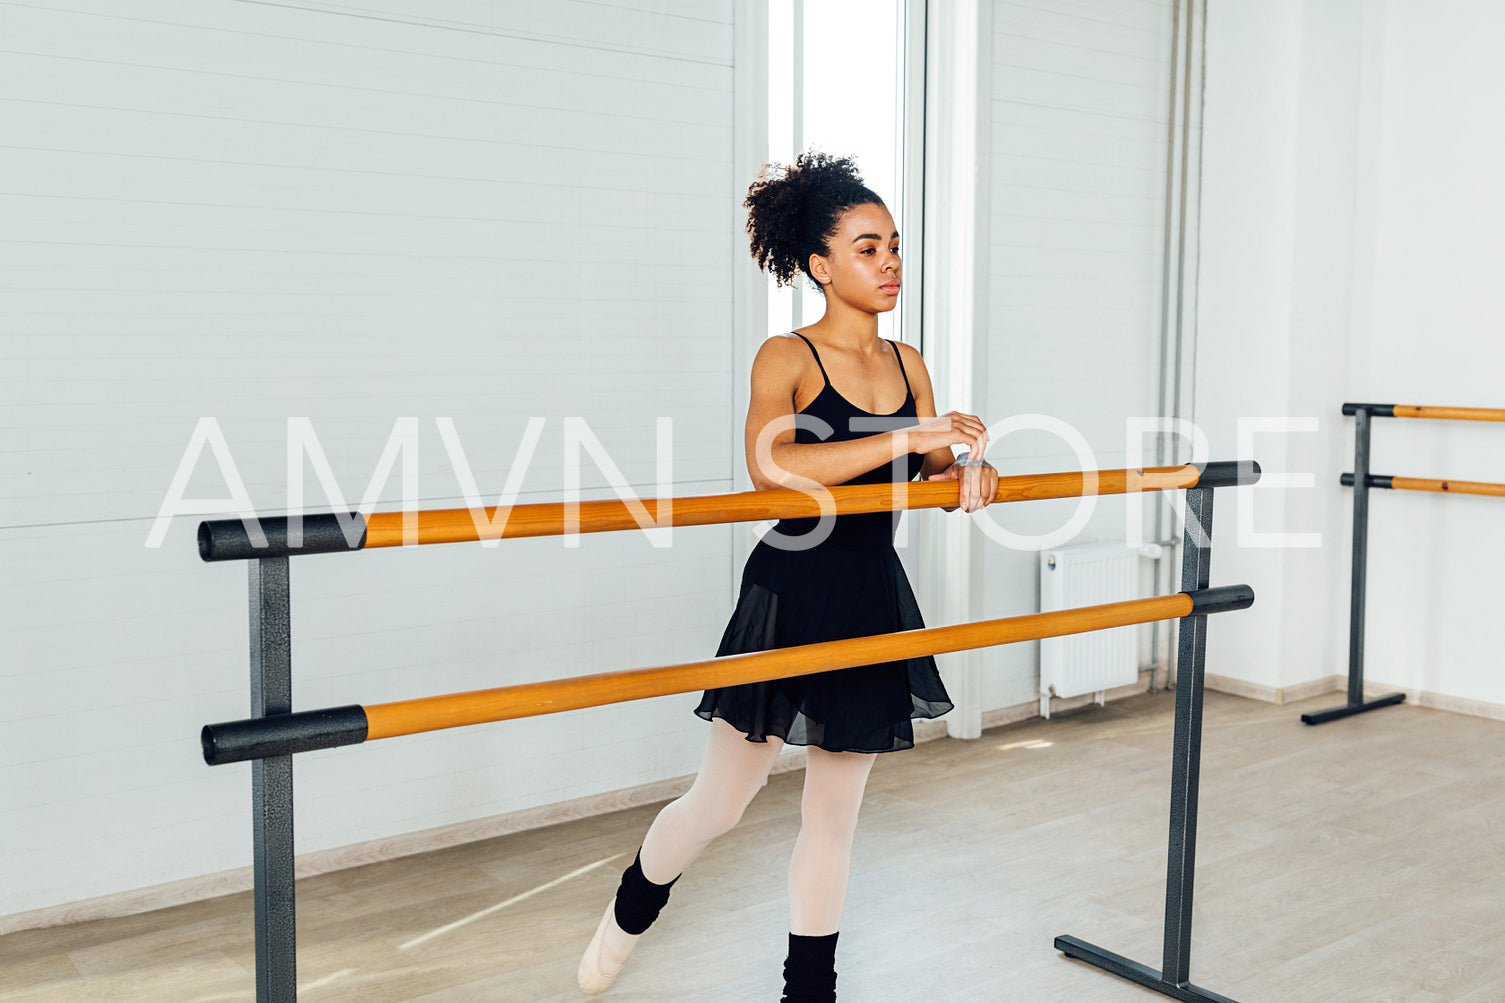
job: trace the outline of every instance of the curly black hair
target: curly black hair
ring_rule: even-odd
[[[829,241],[836,234],[843,213],[856,206],[885,203],[865,185],[852,158],[834,156],[812,150],[798,155],[793,165],[765,163],[742,205],[748,210],[746,229],[750,237],[752,254],[761,269],[775,277],[777,285],[794,285],[801,270],[820,289],[808,266],[811,254],[829,255]]]

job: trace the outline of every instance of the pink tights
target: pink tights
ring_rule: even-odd
[[[789,868],[790,932],[804,936],[826,936],[839,930],[849,872],[851,847],[865,785],[876,756],[872,754],[834,753],[810,746],[802,802],[802,823]],[[765,743],[750,742],[725,720],[713,719],[701,768],[690,790],[661,810],[643,840],[640,859],[644,877],[656,884],[668,883],[685,870],[714,838],[732,829],[763,784],[784,743],[774,736]],[[637,938],[618,930],[612,923],[607,935],[614,952],[624,956]]]

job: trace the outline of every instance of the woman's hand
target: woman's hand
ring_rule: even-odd
[[[953,411],[944,415],[927,419],[906,430],[910,451],[925,454],[940,450],[943,456],[951,455],[951,444],[963,444],[966,448],[962,458],[969,456],[977,458],[970,462],[955,462],[939,473],[929,476],[927,480],[960,480],[959,493],[960,507],[970,513],[991,502],[996,493],[998,477],[996,469],[981,459],[988,443],[987,428],[977,416]]]
[[[931,476],[926,479],[931,481],[950,480],[960,480],[959,497],[962,510],[969,513],[984,507],[995,499],[998,483],[998,471],[984,460],[975,462],[955,463],[940,473]]]
[[[927,419],[914,426],[905,429],[909,452],[924,454],[940,449],[947,449],[954,444],[964,444],[972,456],[981,457],[988,443],[986,425],[976,416],[953,411],[941,416]]]

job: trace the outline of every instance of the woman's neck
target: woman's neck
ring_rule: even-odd
[[[881,344],[878,335],[878,319],[876,314],[856,309],[840,301],[827,296],[826,311],[820,320],[802,329],[806,333],[813,333],[821,340],[837,347],[857,352],[866,352]]]

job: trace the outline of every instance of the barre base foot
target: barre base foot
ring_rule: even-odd
[[[1186,983],[1179,984],[1163,980],[1159,971],[1070,936],[1064,935],[1055,938],[1054,947],[1068,957],[1086,962],[1120,977],[1137,983],[1174,999],[1196,1003],[1238,1003],[1232,999]]]
[[[1379,708],[1404,702],[1406,694],[1397,692],[1356,704],[1350,704],[1313,713],[1300,715],[1302,722],[1308,725],[1317,725]]]

